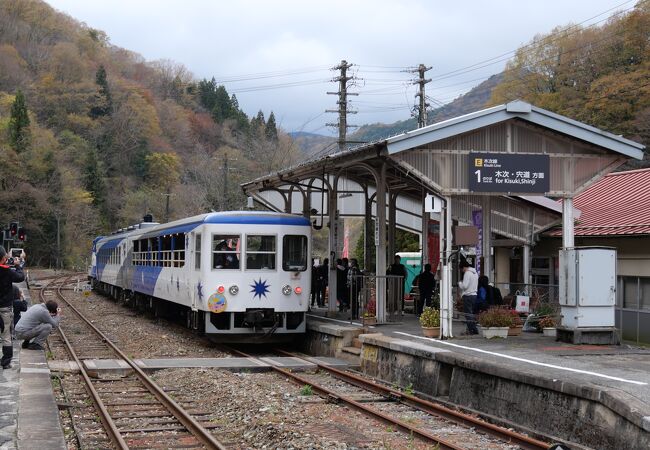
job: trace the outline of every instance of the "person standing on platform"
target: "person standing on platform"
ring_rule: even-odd
[[[488,309],[493,303],[492,296],[492,288],[489,284],[489,280],[487,276],[483,275],[478,278],[477,301],[474,310],[474,314],[477,314]]]
[[[359,318],[359,303],[358,299],[361,285],[362,285],[362,281],[361,277],[362,273],[358,265],[358,260],[353,257],[350,261],[350,267],[348,271],[347,282],[348,290],[350,297],[351,315],[351,319],[355,320]]]
[[[53,329],[58,327],[61,319],[61,310],[56,301],[50,300],[45,303],[41,303],[34,305],[27,310],[16,325],[16,338],[24,340],[21,348],[33,350],[43,350],[47,338]]]
[[[13,258],[13,265],[8,265],[9,256],[4,248],[0,245],[0,316],[4,324],[2,335],[2,356],[0,363],[3,369],[7,369],[11,367],[11,361],[13,357],[13,349],[11,327],[13,323],[13,307],[14,295],[13,282],[24,282],[24,275],[20,258]]]
[[[317,303],[319,307],[324,307],[325,305],[326,294],[328,285],[329,277],[329,258],[324,258],[323,264],[319,267],[317,272],[318,276],[319,289],[317,293]]]
[[[424,271],[418,275],[418,284],[420,295],[420,302],[418,303],[417,310],[418,315],[422,314],[424,306],[431,307],[432,306],[432,298],[436,283],[434,274],[431,271],[431,264],[426,263],[424,267]]]
[[[340,258],[336,260],[336,280],[337,284],[336,291],[336,298],[338,302],[338,307],[339,311],[344,311],[347,307],[345,300],[347,288],[347,268],[344,264],[344,260]]]
[[[394,258],[394,262],[389,268],[386,275],[394,275],[403,277],[397,288],[398,304],[399,303],[402,313],[404,309],[404,298],[405,284],[407,276],[407,272],[405,266],[401,262],[401,258],[398,254]]]
[[[458,284],[463,303],[463,309],[466,319],[467,330],[466,334],[471,335],[478,334],[478,330],[476,326],[476,321],[474,308],[477,302],[478,276],[476,271],[467,261],[463,261],[458,265],[463,272],[463,279]]]
[[[311,309],[316,305],[318,286],[318,267],[316,266],[315,259],[312,257],[311,276],[310,302]]]
[[[12,337],[16,338],[15,337],[15,326],[21,317],[21,313],[28,309],[28,305],[26,300],[25,300],[21,290],[15,283],[13,286],[14,297],[13,304],[13,314],[14,316],[12,326]]]

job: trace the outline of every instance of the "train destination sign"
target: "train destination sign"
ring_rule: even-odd
[[[548,155],[527,155],[504,153],[479,153],[471,152],[469,156],[469,188],[471,192],[498,192],[521,193],[534,193],[543,194],[549,191],[550,167],[550,159]]]

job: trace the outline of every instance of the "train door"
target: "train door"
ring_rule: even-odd
[[[188,246],[189,247],[186,251],[188,255],[186,267],[187,280],[186,281],[188,287],[191,309],[194,311],[198,310],[200,305],[199,291],[200,287],[201,259],[202,236],[201,232],[196,230],[189,233]]]

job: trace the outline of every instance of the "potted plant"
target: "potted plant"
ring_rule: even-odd
[[[362,314],[362,323],[364,326],[371,325],[376,325],[376,300],[372,297],[367,304],[365,309]]]
[[[423,311],[419,319],[423,332],[424,336],[429,337],[439,337],[440,333],[440,311],[432,307],[424,307]]]
[[[555,319],[551,316],[547,316],[540,319],[539,324],[540,327],[543,331],[544,336],[555,337],[556,335],[556,323]]]
[[[508,336],[517,336],[521,335],[523,328],[523,322],[518,312],[513,309],[508,309],[509,313],[512,315],[513,323],[509,328],[508,332]]]
[[[513,322],[512,314],[506,309],[497,307],[492,307],[485,311],[479,314],[478,321],[481,327],[481,333],[483,337],[488,338],[499,337],[506,338],[508,334],[508,331]]]

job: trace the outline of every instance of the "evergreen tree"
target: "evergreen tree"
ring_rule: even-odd
[[[24,96],[21,90],[18,90],[11,108],[9,124],[9,131],[10,143],[13,149],[18,153],[22,152],[29,146],[30,140],[30,130],[29,128],[30,122]]]
[[[234,118],[233,110],[230,97],[227,92],[224,86],[219,85],[216,89],[215,94],[215,104],[212,110],[212,117],[218,124],[228,119]]]
[[[264,114],[260,109],[256,116],[250,120],[250,127],[251,131],[254,136],[260,137],[264,136],[265,123],[265,119]]]
[[[275,118],[273,111],[272,111],[267,122],[265,126],[265,135],[268,140],[274,142],[278,142],[278,135]]]
[[[205,79],[199,82],[198,87],[198,93],[199,101],[202,106],[209,111],[212,111],[215,105],[216,101],[216,81],[214,77],[209,81]]]
[[[108,83],[106,70],[104,66],[101,64],[96,73],[96,83],[99,87],[99,96],[97,104],[91,108],[90,114],[94,119],[102,116],[111,115],[113,110],[112,98]]]
[[[88,149],[84,163],[83,181],[85,189],[93,195],[93,206],[100,207],[104,205],[106,194],[106,187],[97,154],[95,149],[89,148]]]

